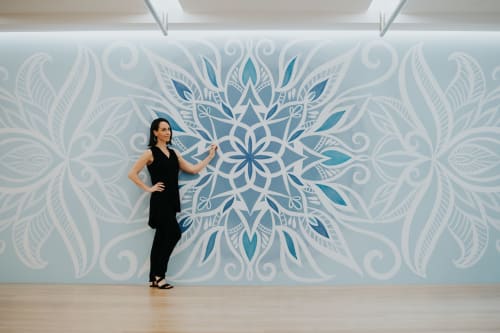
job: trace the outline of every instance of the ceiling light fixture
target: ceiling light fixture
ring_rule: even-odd
[[[168,35],[168,14],[166,9],[161,7],[156,3],[154,3],[150,0],[145,0],[145,2],[154,19],[160,28],[163,34],[166,36]]]
[[[373,0],[370,8],[379,11],[380,36],[383,37],[389,28],[401,11],[404,5],[406,4],[407,0],[399,0],[399,2],[396,0]],[[386,15],[390,13],[390,17],[386,20]]]

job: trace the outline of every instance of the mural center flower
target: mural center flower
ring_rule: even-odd
[[[282,139],[273,135],[271,129],[263,119],[259,119],[259,114],[250,107],[248,111],[252,113],[250,118],[255,118],[254,121],[248,121],[249,112],[245,114],[247,121],[246,123],[240,122],[233,126],[227,136],[222,137],[219,141],[222,162],[219,169],[222,174],[231,184],[233,191],[242,192],[249,190],[261,192],[264,190],[268,190],[273,178],[280,177],[282,173],[289,165],[302,158],[299,154],[293,152]]]
[[[235,154],[230,156],[230,158],[237,161],[242,160],[237,166],[234,171],[235,174],[246,167],[247,169],[247,176],[251,179],[254,175],[254,167],[262,172],[266,171],[263,165],[259,160],[269,160],[273,156],[264,154],[259,154],[264,146],[265,142],[260,144],[254,149],[253,138],[248,139],[247,147],[242,146],[240,143],[236,142],[237,148],[240,150],[241,154]]]

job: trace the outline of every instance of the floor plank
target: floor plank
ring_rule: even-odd
[[[178,286],[171,290],[153,289],[143,286],[0,284],[0,332],[122,332],[133,333],[152,332],[185,333],[296,332],[367,332],[376,333],[445,332],[462,333],[500,332],[500,285],[460,286],[261,286]]]

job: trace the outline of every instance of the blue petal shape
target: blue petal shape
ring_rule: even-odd
[[[203,261],[204,262],[208,259],[214,248],[215,244],[216,237],[218,232],[216,230],[210,237],[209,241],[208,241],[204,256]]]
[[[248,146],[247,152],[252,153],[253,151],[253,141],[251,137],[249,137],[247,143],[247,148]]]
[[[253,164],[254,164],[252,160],[247,160],[247,167],[248,177],[251,179],[253,175]]]
[[[297,259],[296,251],[295,246],[293,240],[289,234],[287,232],[283,231],[283,232],[288,250],[292,256],[296,259]]]
[[[246,254],[248,259],[251,260],[255,253],[257,246],[257,236],[255,233],[252,238],[253,239],[250,239],[247,233],[248,232],[245,232],[242,239],[244,248]]]
[[[344,200],[336,190],[328,186],[320,184],[317,184],[317,185],[326,195],[331,201],[335,203],[343,206],[347,206],[346,202]]]
[[[259,144],[259,146],[257,146],[253,152],[255,153],[253,154],[255,154],[261,151],[263,147],[268,143],[266,142],[262,142],[264,143]]]
[[[309,90],[309,94],[312,94],[312,98],[311,101],[313,101],[320,97],[324,90],[328,81],[328,79],[325,80],[317,84],[312,88]]]
[[[323,163],[323,164],[328,165],[338,165],[343,163],[351,159],[351,157],[350,156],[338,151],[334,150],[323,151],[323,155],[329,158],[329,159],[324,162]]]
[[[246,148],[242,146],[239,142],[236,142],[236,144],[239,150],[245,155],[247,154],[247,152]]]
[[[305,130],[302,129],[295,131],[290,137],[288,141],[291,142],[298,138],[304,131]]]
[[[189,98],[192,94],[192,92],[187,86],[180,82],[175,80],[172,80],[174,86],[176,90],[178,95],[183,99],[187,101],[189,101]]]
[[[254,85],[256,84],[257,80],[257,74],[256,69],[251,59],[248,59],[244,67],[243,71],[242,80],[245,85],[247,84],[250,79]]]
[[[266,200],[271,208],[277,213],[279,213],[279,209],[275,202],[268,197],[266,197]]]
[[[195,187],[199,187],[205,184],[212,176],[212,174],[208,174],[204,176],[198,183]]]
[[[315,220],[311,221],[310,225],[312,228],[314,230],[319,234],[324,237],[326,238],[330,238],[327,230],[324,225],[319,219],[315,218],[313,219]]]
[[[300,186],[303,186],[304,185],[300,179],[294,175],[289,173],[288,175],[291,180],[295,183]]]
[[[155,112],[158,117],[166,119],[170,123],[171,127],[172,130],[175,131],[185,132],[180,125],[168,115],[162,112]]]
[[[232,197],[228,200],[227,200],[223,208],[223,213],[232,206],[234,201],[234,197]]]
[[[235,171],[236,172],[240,171],[242,169],[247,165],[248,161],[249,160],[244,159],[238,166]]]
[[[232,118],[233,120],[234,116],[231,110],[226,104],[222,103],[221,105],[224,112],[231,120]]]
[[[270,159],[273,157],[270,155],[265,154],[261,154],[259,155],[255,155],[254,158],[254,162],[257,163],[258,163],[257,160],[261,160]]]
[[[286,86],[289,82],[293,73],[294,67],[297,57],[294,57],[289,63],[286,68],[282,86],[280,87],[282,87]]]
[[[189,217],[185,217],[179,221],[179,226],[181,230],[181,233],[183,233],[191,227],[192,225],[193,220]]]
[[[240,160],[247,160],[247,155],[237,154],[233,154],[228,156],[231,157],[229,158]]]
[[[275,104],[269,111],[266,116],[266,120],[268,120],[272,118],[276,112],[278,108],[278,104]]]
[[[215,71],[212,65],[209,61],[209,60],[204,57],[203,58],[205,65],[207,71],[208,77],[211,83],[216,87],[218,87]]]
[[[253,163],[257,169],[258,169],[263,172],[265,172],[265,170],[261,163],[258,162],[256,158],[255,160],[254,158]]]
[[[202,130],[198,129],[197,131],[204,139],[208,141],[212,141],[211,136],[210,138],[209,134]]]
[[[320,131],[327,130],[335,126],[342,117],[344,115],[345,111],[341,111],[333,114],[330,116],[328,118],[321,126],[317,131]]]

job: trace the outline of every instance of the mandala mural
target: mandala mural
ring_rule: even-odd
[[[191,264],[210,267],[203,274],[204,279],[222,268],[229,279],[247,279],[272,280],[277,270],[284,270],[288,276],[301,280],[308,279],[301,273],[307,265],[311,279],[328,277],[316,263],[315,251],[357,270],[357,266],[335,220],[335,206],[347,206],[347,199],[338,181],[341,175],[354,166],[353,148],[336,136],[336,131],[344,131],[349,125],[349,112],[358,112],[338,95],[338,87],[348,68],[355,50],[333,59],[309,73],[305,72],[307,60],[297,56],[283,61],[278,70],[269,68],[258,52],[271,52],[273,45],[254,46],[250,43],[246,45],[235,45],[238,59],[223,73],[216,59],[204,58],[192,60],[190,71],[152,53],[147,53],[165,101],[159,101],[158,105],[172,105],[171,111],[165,106],[167,117],[173,120],[178,133],[174,142],[187,155],[193,154],[190,148],[201,142],[203,146],[216,141],[220,147],[218,160],[200,180],[187,182],[183,189],[184,212],[180,220],[184,235],[179,251],[188,248],[191,253],[183,269],[188,270]],[[279,258],[279,264],[266,262],[266,256],[270,253]],[[220,261],[224,250],[226,260]],[[200,73],[198,78],[190,73]]]
[[[423,280],[441,269],[437,259],[462,272],[473,271],[488,254],[498,262],[500,247],[500,92],[498,64],[488,64],[491,73],[485,73],[484,65],[466,52],[450,52],[443,62],[453,65],[453,75],[442,75],[427,55],[424,42],[402,48],[379,40],[358,43],[345,42],[244,38],[240,40],[171,40],[160,45],[138,42],[115,42],[103,48],[81,44],[63,74],[52,67],[61,55],[48,52],[31,52],[18,67],[1,65],[0,110],[1,181],[0,186],[0,263],[22,266],[34,272],[50,270],[50,262],[64,258],[72,264],[72,273],[61,280],[142,281],[147,270],[150,231],[146,224],[148,195],[139,191],[125,178],[130,165],[146,147],[148,125],[158,115],[170,119],[174,132],[173,147],[192,163],[203,159],[211,142],[219,144],[218,155],[199,176],[181,175],[182,211],[178,217],[183,235],[175,251],[170,276],[180,283],[305,283],[345,281],[405,281],[400,274]],[[454,249],[447,259],[439,247]],[[491,271],[500,280],[498,267]]]

